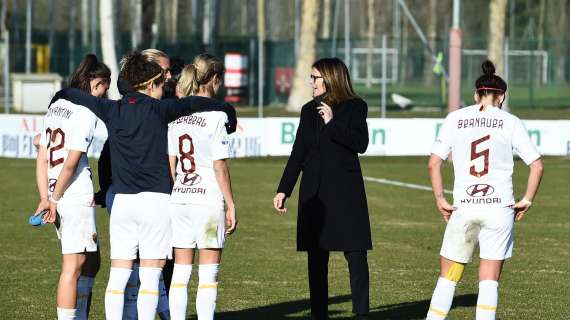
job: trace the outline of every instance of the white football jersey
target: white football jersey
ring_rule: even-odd
[[[97,122],[97,118],[89,109],[72,103],[66,100],[59,99],[50,106],[44,118],[44,127],[41,133],[40,145],[45,146],[47,150],[48,174],[48,186],[49,196],[54,190],[55,184],[61,172],[70,150],[74,150],[83,152],[69,186],[65,191],[62,198],[68,201],[85,204],[90,204],[93,198],[93,189],[91,173],[86,153],[92,141],[94,132]]]
[[[513,154],[518,155],[527,165],[541,157],[531,140],[521,120],[515,116],[495,107],[489,107],[485,110],[479,105],[474,105],[450,113],[445,120],[432,149],[432,153],[445,160],[451,153],[453,163],[455,180],[453,192],[454,206],[458,207],[473,206],[490,206],[505,207],[514,204],[512,181],[513,165]]]
[[[168,150],[170,156],[176,156],[178,161],[176,169],[176,180],[171,195],[171,203],[186,203],[223,206],[223,195],[217,182],[213,168],[213,161],[229,158],[230,152],[228,139],[225,126],[227,115],[223,112],[214,111],[197,113],[182,117],[170,123],[168,133]]]

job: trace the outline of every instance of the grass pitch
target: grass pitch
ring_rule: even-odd
[[[281,158],[232,159],[230,166],[238,211],[239,225],[237,233],[228,240],[223,258],[216,319],[305,319],[309,313],[306,254],[295,252],[296,196],[288,202],[289,213],[281,218],[272,209],[272,199],[286,159]],[[438,254],[445,225],[435,208],[431,192],[366,182],[374,248],[369,254],[372,319],[422,319],[425,315],[438,273]],[[525,219],[517,223],[514,257],[506,263],[501,283],[497,319],[570,319],[570,267],[570,223],[567,217],[570,207],[569,158],[547,157],[545,161],[545,176],[534,206]],[[55,319],[55,289],[60,266],[60,246],[53,229],[45,226],[37,230],[27,225],[27,218],[38,205],[34,174],[34,160],[0,159],[0,216],[2,220],[0,227],[0,319]],[[429,185],[426,167],[427,158],[419,157],[362,157],[363,175],[425,185]],[[330,262],[330,316],[335,319],[349,319],[351,306],[347,267],[341,253],[333,253]],[[109,268],[108,214],[103,210],[97,209],[97,220],[102,244],[102,267],[95,284],[90,319],[104,319],[104,294]],[[477,290],[476,263],[475,258],[458,287],[450,319],[474,319]],[[517,160],[514,178],[516,196],[521,197],[529,170]],[[189,318],[195,319],[194,302],[197,276],[194,270],[190,291]],[[451,165],[445,165],[446,188],[451,189]],[[349,186],[338,186],[349,191]]]

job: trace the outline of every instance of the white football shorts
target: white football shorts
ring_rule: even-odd
[[[98,251],[98,238],[95,220],[95,208],[89,204],[62,198],[57,205],[57,209],[60,219],[60,226],[57,232],[61,242],[62,254],[70,254],[88,252],[94,252]]]
[[[179,248],[191,248],[206,249],[223,248],[225,236],[225,214],[223,206],[214,206],[191,204],[185,204],[171,203],[169,207],[169,211],[171,219],[173,236],[172,239],[172,247]]]
[[[110,233],[111,259],[115,259],[132,260],[136,259],[138,251],[140,259],[164,259],[171,256],[171,230],[170,219],[168,214],[169,194],[152,192],[143,192],[135,194],[115,194],[110,220]]]
[[[479,244],[480,250],[480,258],[490,260],[504,260],[510,258],[512,254],[514,238],[514,210],[508,206],[503,208],[460,208],[452,214],[446,228],[440,255],[448,259],[461,263],[466,263],[470,262],[476,245]]]

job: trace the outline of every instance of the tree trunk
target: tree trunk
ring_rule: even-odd
[[[245,0],[245,3],[242,3],[240,7],[240,33],[243,37],[244,36],[248,35],[249,32],[248,27],[249,23],[248,18],[248,9],[249,5],[248,0]]]
[[[506,11],[507,0],[490,0],[489,5],[489,11],[490,15],[489,20],[488,53],[488,57],[495,65],[497,74],[500,76],[504,76],[504,63],[503,59],[504,51],[505,29]]]
[[[178,18],[178,0],[172,0],[171,12],[170,19],[170,35],[169,40],[170,44],[175,44],[178,36]]]
[[[83,48],[86,48],[89,44],[89,32],[90,28],[89,19],[90,15],[89,14],[89,5],[88,0],[82,0],[81,3],[81,34],[82,44]]]
[[[130,11],[132,15],[131,18],[131,41],[133,50],[139,48],[141,44],[142,36],[142,0],[131,0],[131,9]]]
[[[566,62],[567,18],[567,0],[548,0],[548,7],[549,27],[549,35],[555,39],[552,47],[553,53],[554,81],[558,84],[564,83],[566,80],[566,69],[565,71]]]
[[[324,0],[323,3],[323,9],[322,30],[322,35],[321,35],[323,39],[328,39],[330,38],[330,34],[331,6],[331,0]]]
[[[296,63],[292,87],[291,94],[288,101],[287,110],[292,111],[300,111],[302,106],[311,98],[311,88],[306,83],[311,71],[311,67],[315,60],[316,54],[316,43],[318,24],[319,1],[308,0],[304,0],[303,4],[299,53],[299,58]]]
[[[207,48],[211,41],[211,15],[212,9],[211,11],[212,0],[204,0],[203,5],[204,3],[203,12],[203,28],[202,39],[203,43]]]
[[[158,44],[160,35],[160,31],[162,14],[163,1],[161,0],[155,0],[154,13],[154,19],[152,27],[152,39],[151,48],[155,48]]]
[[[544,25],[545,19],[545,14],[546,0],[540,0],[539,5],[538,29],[537,31],[538,35],[537,37],[538,43],[537,48],[538,46],[538,50],[543,50],[544,48],[544,34],[545,29]]]
[[[437,0],[429,0],[428,5],[428,13],[427,17],[428,22],[427,29],[427,39],[431,47],[436,50],[435,46],[435,42],[437,34],[437,20],[442,17],[437,14]],[[434,84],[433,64],[431,55],[424,49],[424,72],[423,72],[425,84]]]
[[[115,48],[114,28],[113,9],[112,0],[100,0],[99,12],[100,18],[101,45],[104,63],[111,69],[111,84],[108,91],[109,98],[113,99],[117,99],[120,97],[118,92],[116,83],[119,71],[118,69]]]
[[[366,64],[366,87],[369,88],[372,86],[372,81],[373,61],[372,63],[373,56],[375,23],[374,0],[368,0],[367,5],[368,26],[367,35],[367,42],[368,48]]]

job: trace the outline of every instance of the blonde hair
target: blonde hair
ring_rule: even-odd
[[[147,58],[148,61],[158,63],[160,58],[164,58],[169,59],[169,56],[161,50],[150,48],[151,49],[146,49],[140,52]]]
[[[222,61],[210,54],[204,53],[195,57],[193,63],[185,66],[181,73],[181,75],[177,85],[181,93],[185,96],[196,95],[199,91],[200,87],[204,86],[206,91],[207,91],[212,95],[214,95],[214,90],[212,81],[216,75],[220,80],[223,76],[224,72],[224,66]]]

